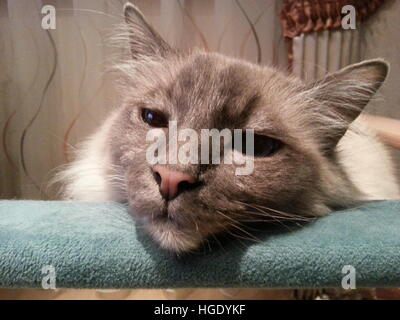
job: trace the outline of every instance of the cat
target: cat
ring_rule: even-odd
[[[324,216],[336,209],[355,205],[363,201],[400,198],[400,190],[396,180],[394,167],[388,152],[372,131],[356,119],[387,77],[388,65],[383,59],[370,60],[351,65],[312,84],[307,84],[297,78],[267,66],[262,66],[216,53],[194,50],[188,53],[174,49],[152,28],[138,9],[130,3],[124,9],[127,30],[125,38],[130,47],[130,59],[116,67],[124,74],[123,102],[82,146],[73,162],[56,177],[64,184],[62,195],[64,199],[78,201],[119,201],[127,203],[133,216],[162,248],[178,253],[196,250],[210,237],[225,232],[233,232],[246,221],[265,219],[295,219]],[[177,164],[150,165],[146,159],[146,151],[151,143],[145,140],[149,130],[158,128],[167,134],[169,121],[176,121],[178,129],[189,128],[199,131],[203,129],[254,129],[254,141],[257,151],[253,157],[255,170],[249,175],[235,175],[235,165]]]

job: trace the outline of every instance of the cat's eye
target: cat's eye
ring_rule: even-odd
[[[281,148],[282,144],[279,140],[267,136],[259,135],[254,135],[254,156],[259,157],[264,157],[271,156]]]
[[[282,146],[282,142],[274,138],[269,137],[264,135],[254,134],[254,157],[267,157],[271,156],[277,152]],[[246,154],[246,133],[242,134],[242,154]],[[234,144],[233,142],[233,146],[234,148]]]
[[[168,120],[166,116],[161,112],[148,109],[144,108],[143,110],[142,108],[141,116],[144,122],[153,127],[168,127]]]

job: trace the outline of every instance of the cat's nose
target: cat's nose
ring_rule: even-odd
[[[191,175],[181,172],[171,170],[165,167],[160,165],[156,165],[153,169],[154,174],[156,180],[160,186],[160,192],[165,199],[171,200],[177,196],[178,194],[196,183],[196,178]]]

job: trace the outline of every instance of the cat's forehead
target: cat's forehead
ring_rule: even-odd
[[[238,60],[227,58],[218,54],[198,53],[185,60],[166,87],[165,92],[171,112],[177,116],[178,120],[192,126],[207,126],[224,127],[241,126],[256,108],[271,103],[271,94],[268,89],[277,81],[273,71],[269,71],[254,65]]]

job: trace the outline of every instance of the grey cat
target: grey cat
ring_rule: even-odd
[[[129,3],[124,8],[127,28],[126,38],[130,45],[131,58],[117,67],[124,73],[124,102],[84,144],[77,157],[57,178],[64,183],[63,198],[77,201],[126,201],[132,213],[161,247],[176,252],[184,252],[198,248],[207,238],[220,233],[236,233],[244,222],[259,220],[284,220],[327,215],[336,208],[350,206],[365,200],[388,199],[400,199],[400,193],[391,160],[386,149],[360,121],[354,121],[385,80],[388,70],[387,63],[379,59],[365,61],[345,68],[313,84],[305,84],[301,80],[266,66],[261,66],[215,53],[196,50],[189,53],[180,52],[170,47],[146,21],[138,9]],[[150,165],[146,160],[146,151],[151,143],[146,141],[146,134],[153,128],[159,128],[168,134],[168,122],[172,120],[177,121],[178,129],[189,128],[199,131],[203,129],[254,129],[255,137],[254,172],[248,175],[235,175],[235,164],[206,165],[184,164]]]

